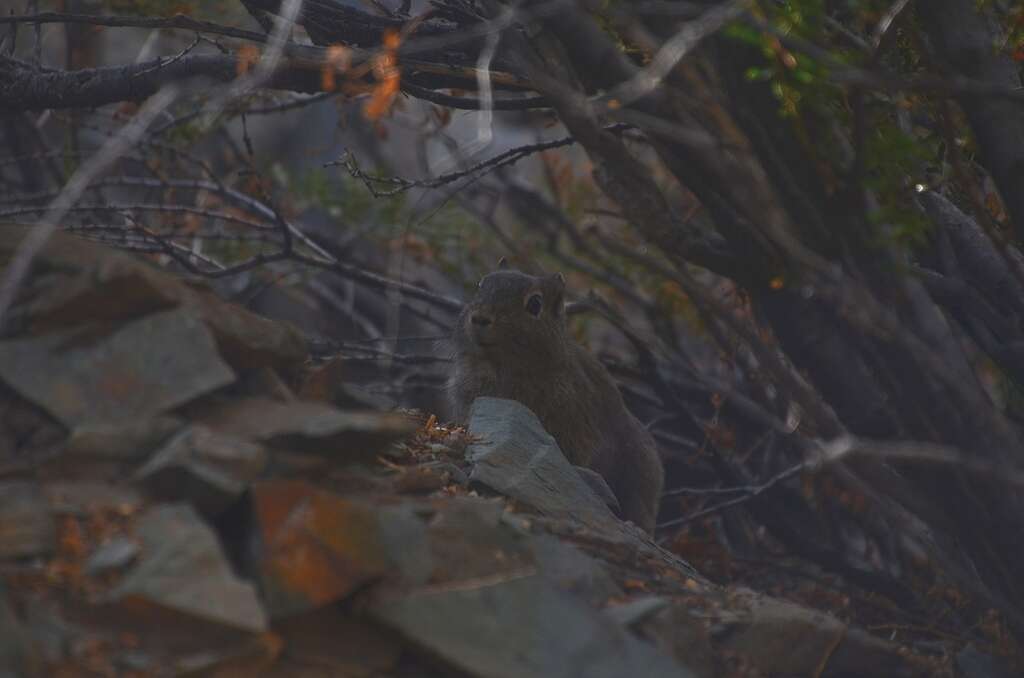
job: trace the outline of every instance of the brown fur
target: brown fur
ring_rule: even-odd
[[[531,409],[554,438],[571,463],[600,472],[618,498],[623,517],[652,532],[663,484],[663,467],[652,436],[626,408],[620,394],[606,368],[570,337],[564,315],[564,279],[559,275],[537,277],[511,270],[499,270],[482,278],[476,297],[464,307],[454,332],[454,373],[450,386],[455,418],[463,422],[474,399],[480,395],[515,399]],[[540,295],[541,303],[532,302],[541,311],[535,317],[527,308],[533,295]]]

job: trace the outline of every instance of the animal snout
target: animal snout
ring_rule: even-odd
[[[485,328],[491,325],[493,321],[491,317],[485,314],[479,313],[473,313],[470,320],[473,325],[481,328]]]

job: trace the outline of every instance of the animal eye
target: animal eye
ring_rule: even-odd
[[[527,300],[526,305],[526,309],[532,316],[538,317],[541,312],[543,304],[542,297],[540,294],[532,294]]]

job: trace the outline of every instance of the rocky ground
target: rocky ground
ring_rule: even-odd
[[[610,493],[599,478],[570,466],[530,412],[513,402],[481,398],[467,430],[441,426],[433,416],[374,411],[345,382],[345,363],[310,364],[304,338],[292,328],[260,317],[127,255],[58,235],[37,260],[0,340],[0,676],[132,676],[547,677],[1000,675],[989,657],[959,648],[928,652],[870,633],[848,618],[734,586],[715,585],[676,555],[613,516]],[[23,232],[7,226],[0,234],[0,259],[8,260]]]

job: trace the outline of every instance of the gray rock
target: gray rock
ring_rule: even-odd
[[[650,595],[638,597],[625,603],[608,607],[605,611],[606,615],[617,623],[625,627],[630,627],[641,623],[660,612],[669,606],[670,601],[664,597]]]
[[[431,655],[438,657],[457,669],[481,678],[578,678],[619,678],[623,676],[666,677],[682,678],[695,675],[640,640],[600,613],[569,595],[554,588],[540,575],[421,590],[399,597],[380,598],[371,605],[370,612],[374,618],[399,632]]]
[[[136,471],[135,478],[161,498],[168,501],[188,501],[206,515],[217,515],[237,499],[250,483],[258,477],[267,466],[268,454],[260,445],[233,436],[216,433],[201,425],[193,425],[177,434],[146,463]]]
[[[478,440],[467,447],[467,458],[473,465],[470,480],[484,485],[529,506],[547,516],[557,518],[573,518],[587,525],[604,526],[617,521],[605,503],[581,476],[576,467],[569,463],[551,435],[545,431],[536,415],[517,401],[487,397],[475,399],[470,411],[468,430]]]
[[[8,600],[5,582],[0,578],[0,678],[23,678],[30,676],[41,675],[40,658],[26,630],[16,615]]]
[[[55,547],[55,526],[49,503],[40,487],[34,482],[8,482],[0,484],[0,559],[40,556],[52,553]]]
[[[956,656],[955,661],[957,667],[965,678],[1012,678],[1015,674],[1006,664],[1004,660],[982,652],[972,643],[964,647]]]
[[[91,459],[119,460],[129,462],[138,462],[185,425],[184,420],[171,416],[159,416],[155,418],[123,423],[118,425],[86,425],[74,429],[64,444],[63,455]]]
[[[93,552],[86,562],[84,570],[87,575],[93,576],[107,571],[119,569],[131,563],[140,553],[140,546],[132,541],[123,537],[117,537],[103,544]]]
[[[603,477],[594,470],[579,466],[574,466],[577,472],[594,492],[609,508],[617,513],[620,511],[620,506],[617,498]]]
[[[39,405],[68,427],[130,425],[153,418],[208,392],[232,382],[235,375],[218,355],[212,335],[198,319],[186,311],[173,310],[148,315],[106,334],[93,327],[57,332],[29,338],[0,342],[0,378],[24,397]]]
[[[747,591],[740,591],[731,595],[728,609],[722,612],[713,634],[718,647],[740,655],[764,673],[772,675],[879,675],[894,676],[917,675],[898,646],[886,642],[859,629],[851,628],[837,618],[822,612]]]
[[[309,401],[282,402],[268,399],[248,398],[212,408],[203,418],[204,423],[218,431],[239,437],[262,442],[269,446],[290,451],[337,455],[339,461],[373,461],[390,444],[415,432],[418,425],[414,418],[397,413],[340,410],[324,403]]]
[[[148,510],[137,522],[137,532],[142,541],[142,555],[138,563],[111,594],[111,601],[143,601],[153,605],[246,631],[261,632],[267,629],[266,615],[251,585],[240,580],[234,575],[212,530],[204,524],[196,512],[188,505],[160,505]]]
[[[541,574],[557,588],[580,597],[596,607],[605,604],[610,598],[623,595],[623,591],[608,572],[604,564],[586,554],[579,549],[548,535],[543,535],[530,538],[529,544],[537,567]]]

